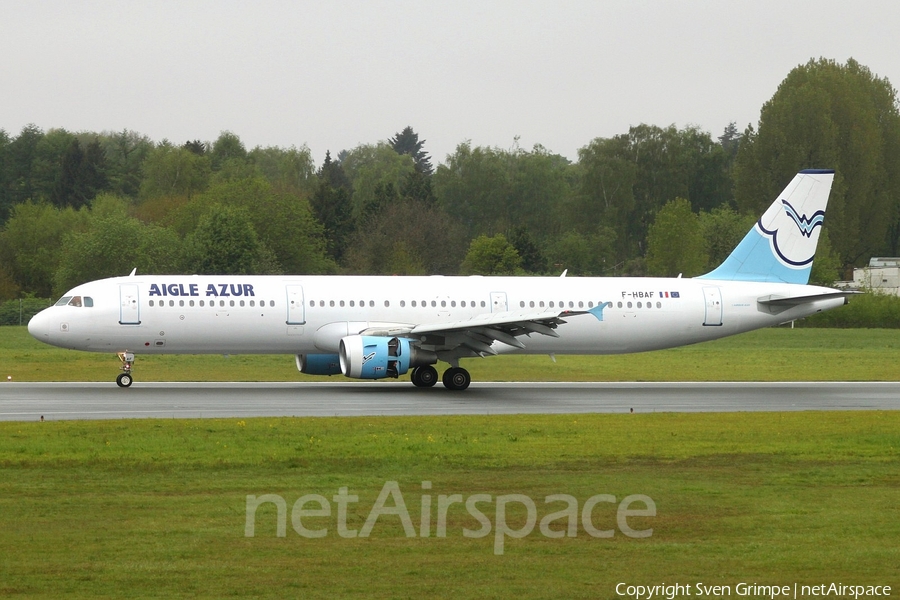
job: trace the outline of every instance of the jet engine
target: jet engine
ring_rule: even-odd
[[[297,368],[300,372],[311,375],[332,375],[341,374],[340,359],[337,354],[299,354],[295,356]]]
[[[424,351],[413,345],[409,339],[400,337],[390,337],[353,335],[341,338],[339,355],[341,372],[347,377],[363,379],[379,379],[389,377],[395,378],[406,373],[410,368],[437,363],[437,357],[434,352]]]

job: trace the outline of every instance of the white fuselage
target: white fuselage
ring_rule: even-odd
[[[593,314],[563,315],[555,337],[540,335],[523,336],[524,350],[498,342],[493,347],[499,352],[574,354],[607,354],[637,352],[685,345],[778,324],[839,306],[844,298],[830,298],[791,307],[774,314],[758,305],[758,299],[770,296],[794,297],[834,291],[826,288],[791,284],[660,278],[496,277],[239,276],[160,276],[146,275],[106,279],[84,284],[68,292],[65,297],[85,297],[80,306],[56,305],[36,315],[28,329],[39,340],[61,347],[98,352],[132,352],[136,354],[233,353],[302,354],[336,354],[341,338],[374,327],[458,322],[481,315],[516,310],[585,311],[603,304],[602,320]]]

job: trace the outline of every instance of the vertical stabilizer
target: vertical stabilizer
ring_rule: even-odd
[[[834,175],[834,170],[806,170],[799,172],[730,255],[718,268],[700,277],[706,279],[742,281],[779,282],[802,284],[808,283],[813,260]]]

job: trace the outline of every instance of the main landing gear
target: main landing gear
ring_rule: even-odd
[[[121,370],[123,371],[117,376],[116,380],[117,386],[125,388],[130,387],[133,382],[133,378],[131,374],[131,371],[134,360],[134,354],[126,351],[127,352],[116,353],[122,363]]]
[[[471,384],[471,377],[468,371],[459,367],[451,367],[444,372],[442,379],[443,385],[449,390],[459,391],[464,390]],[[411,380],[414,385],[418,387],[425,388],[432,387],[436,384],[438,376],[437,370],[432,365],[425,365],[413,369],[411,373]]]

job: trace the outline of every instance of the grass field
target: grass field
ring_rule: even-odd
[[[900,581],[900,412],[849,412],[314,418],[0,423],[0,597],[132,597],[617,598],[616,583],[730,585],[733,598],[740,582],[768,585],[818,584],[891,585],[896,596]],[[467,362],[475,380],[900,380],[899,331],[768,329],[716,342],[667,351],[615,357],[498,357]],[[116,357],[65,351],[38,344],[20,327],[0,327],[0,369],[20,380],[111,380],[117,371]],[[301,380],[290,357],[238,356],[138,357],[137,380]],[[410,538],[389,497],[369,536],[346,538],[338,534],[338,490],[359,499],[347,505],[346,528],[360,532],[387,483],[394,481],[410,515]],[[626,517],[626,526],[653,532],[646,538],[629,538],[617,519],[617,504],[635,493],[652,499],[656,515]],[[294,502],[308,494],[320,495],[332,510],[330,516],[299,516],[303,527],[328,530],[321,539],[300,536],[294,520]],[[463,534],[483,527],[473,512],[459,501],[446,508],[446,537],[437,537],[440,496],[466,498],[488,495],[476,508],[492,528],[485,538]],[[254,537],[247,537],[247,496],[275,495],[285,500],[285,536],[279,537],[276,505],[263,503],[256,512]],[[610,495],[591,510],[587,526],[614,532],[611,538],[592,537],[581,513],[587,500],[599,494]],[[532,499],[537,514],[530,532],[525,504],[513,501],[498,515],[498,496]],[[565,494],[578,504],[572,520],[555,514],[567,504],[544,501],[547,496]],[[574,526],[575,536],[550,537],[540,529],[544,518],[551,534]],[[495,534],[502,523],[525,537]],[[423,535],[422,512],[428,514],[428,535]]]
[[[557,356],[555,364],[546,356],[503,356],[463,361],[475,381],[675,381],[710,380],[763,381],[808,380],[900,380],[900,329],[806,329],[772,328],[748,333],[716,341],[663,351],[619,356]],[[112,381],[118,372],[118,360],[114,356],[64,350],[42,344],[30,337],[24,327],[0,327],[0,377],[12,376],[16,381]],[[298,373],[290,356],[253,356],[188,355],[184,356],[138,356],[134,374],[137,381],[287,381],[316,379]]]
[[[900,586],[900,411],[877,412],[279,419],[0,423],[0,597],[141,597],[616,598],[615,584],[705,583],[735,586],[741,582],[775,585],[835,583]],[[544,504],[548,494],[570,494],[581,505],[595,494],[646,495],[656,504],[656,516],[630,517],[629,527],[654,530],[649,538],[626,537],[617,526],[615,503],[599,503],[591,516],[594,527],[615,530],[611,539],[592,537],[577,518],[577,537],[550,538],[535,530],[518,540],[506,536],[503,555],[494,554],[497,496],[518,493],[534,500],[539,521],[565,504]],[[347,539],[337,534],[336,502],[331,517],[304,517],[303,526],[328,531],[315,540],[296,533],[290,513],[294,502],[307,493],[331,500],[343,486],[360,501],[348,504],[347,527],[359,531],[387,481],[397,481],[417,535],[407,538],[398,515],[381,515],[370,536]],[[478,530],[479,522],[459,503],[448,509],[446,537],[436,537],[438,495],[490,494],[491,501],[478,506],[495,528],[484,538],[464,537],[463,528]],[[277,537],[275,505],[259,507],[254,537],[245,537],[247,495],[279,494],[287,503],[286,536]],[[525,505],[511,503],[504,520],[512,530],[526,527]],[[432,496],[430,536],[421,536],[422,495]],[[551,523],[551,530],[566,530],[566,519]]]

